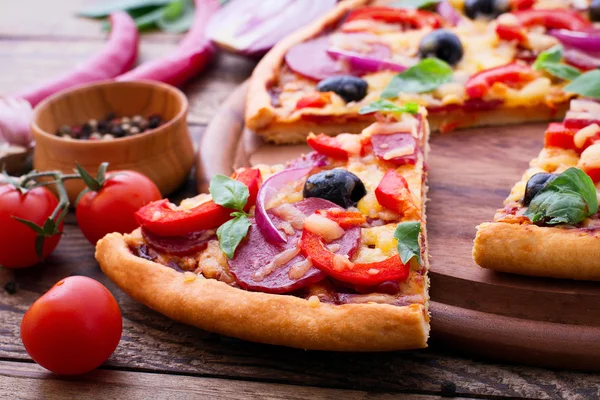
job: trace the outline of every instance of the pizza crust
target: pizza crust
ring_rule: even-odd
[[[113,232],[99,241],[96,250],[96,257],[104,273],[131,297],[151,308],[175,320],[217,333],[252,341],[315,350],[356,351],[383,351],[425,348],[429,332],[429,316],[425,305],[396,306],[384,304],[356,304],[334,305],[323,303],[314,303],[294,296],[269,294],[242,290],[213,279],[208,279],[192,273],[181,273],[162,265],[134,256],[130,251],[123,235]]]
[[[479,225],[474,242],[473,255],[475,262],[482,267],[498,271],[532,276],[573,279],[578,280],[600,280],[600,230],[594,229],[568,229],[552,227],[541,227],[529,224],[515,224],[499,222],[492,222]]]

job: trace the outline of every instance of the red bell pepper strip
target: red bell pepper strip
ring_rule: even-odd
[[[565,29],[575,31],[582,31],[591,26],[591,23],[575,11],[564,9],[533,9],[515,12],[514,15],[522,26],[528,27],[536,25],[541,25],[548,29]]]
[[[439,16],[431,12],[420,10],[376,6],[360,8],[351,12],[347,17],[346,22],[369,19],[378,20],[390,23],[400,23],[418,29],[425,27],[438,28],[441,26],[441,20]]]
[[[348,261],[348,265],[341,268],[337,266],[334,259],[336,255],[326,247],[321,237],[305,229],[302,234],[300,245],[301,250],[304,255],[309,258],[314,266],[324,272],[328,275],[340,281],[363,286],[373,286],[386,281],[402,281],[407,279],[410,271],[409,265],[402,263],[399,255],[396,255],[382,261],[362,264]]]
[[[152,80],[167,83],[175,86],[179,86],[198,74],[208,63],[216,52],[216,48],[205,35],[205,29],[210,19],[219,7],[219,2],[215,0],[195,0],[195,11],[194,20],[191,28],[175,50],[164,57],[144,63],[131,71],[118,77],[117,81]]]
[[[307,143],[311,148],[319,153],[338,160],[347,160],[349,157],[349,153],[341,147],[341,143],[335,138],[329,136],[325,134],[313,135],[315,134],[310,134],[307,139]]]
[[[573,31],[582,31],[592,26],[591,23],[584,18],[578,13],[574,11],[563,9],[521,9],[523,10],[512,13],[518,21],[518,25],[505,25],[499,24],[496,28],[496,33],[501,39],[508,40],[516,40],[523,44],[527,39],[527,33],[525,28],[537,25],[543,26],[547,29],[565,29]]]
[[[296,105],[296,109],[309,108],[321,108],[330,103],[330,93],[313,93],[304,96],[297,101]]]
[[[520,43],[524,43],[527,39],[527,31],[523,26],[519,25],[508,25],[498,24],[496,28],[496,33],[500,39],[508,41],[516,41]]]
[[[46,83],[15,94],[14,97],[23,98],[34,106],[47,97],[59,91],[82,84],[114,78],[127,71],[134,65],[138,52],[138,32],[134,21],[126,12],[117,12],[110,15],[111,31],[108,41],[100,52],[70,72]]]
[[[339,209],[332,209],[330,210],[319,210],[315,213],[322,215],[327,218],[337,223],[341,228],[345,229],[356,226],[360,226],[366,222],[366,217],[360,212],[350,211]]]
[[[216,204],[211,200],[196,207],[187,210],[175,208],[168,200],[163,200],[153,202],[139,209],[135,215],[137,222],[145,229],[159,236],[181,236],[192,232],[216,228],[231,219],[230,215],[234,210],[225,208]],[[249,197],[245,208],[246,212],[256,202],[256,198],[261,182],[260,170],[255,169],[244,169],[233,175],[235,179],[245,184],[249,190]]]
[[[600,168],[595,167],[593,168],[589,168],[583,165],[582,169],[592,180],[595,184],[599,182],[600,182]]]
[[[511,8],[514,10],[524,10],[531,9],[535,3],[535,0],[512,0],[511,3]]]
[[[480,98],[486,95],[494,83],[503,83],[510,86],[516,84],[529,82],[538,77],[538,73],[529,66],[518,62],[514,62],[505,65],[482,71],[472,76],[466,83],[466,91],[470,98]]]
[[[375,194],[379,204],[388,209],[401,215],[413,214],[417,209],[414,203],[407,183],[404,177],[399,174],[393,169],[389,169],[386,173],[377,187],[375,191]]]
[[[544,147],[557,147],[565,149],[576,149],[574,142],[574,136],[577,131],[567,127],[562,123],[550,123],[545,133],[544,140]]]

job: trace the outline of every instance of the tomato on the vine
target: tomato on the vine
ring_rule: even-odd
[[[65,375],[83,374],[96,368],[109,358],[116,348],[120,340],[122,332],[122,319],[119,307],[114,297],[106,287],[91,278],[80,276],[73,276],[61,280],[35,302],[24,315],[21,325],[21,338],[26,350],[33,360],[45,368],[55,373]]]
[[[160,192],[156,185],[146,176],[134,171],[111,171],[105,180],[103,171],[99,171],[98,177],[85,176],[80,168],[80,173],[90,190],[81,197],[76,207],[76,216],[80,229],[88,241],[93,244],[106,235],[113,232],[128,233],[136,229],[139,225],[135,218],[136,211],[151,202],[162,199]]]
[[[36,251],[36,241],[38,237],[38,233],[30,227],[14,218],[30,221],[39,226],[43,226],[58,205],[58,199],[45,187],[36,187],[23,192],[10,183],[0,185],[0,265],[9,268],[21,268],[28,267],[38,264],[41,260]],[[61,234],[55,234],[45,238],[42,250],[42,258],[49,256],[56,247],[61,238]],[[62,232],[62,222],[57,229]]]

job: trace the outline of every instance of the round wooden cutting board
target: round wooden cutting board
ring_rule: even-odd
[[[574,369],[600,370],[600,283],[534,278],[493,272],[481,269],[471,260],[472,243],[478,223],[491,220],[496,209],[500,208],[510,189],[542,147],[545,124],[472,129],[445,134],[432,134],[428,176],[430,188],[427,206],[427,224],[431,262],[431,286],[432,340],[438,345],[468,353],[535,365]],[[310,150],[306,145],[276,146],[264,142],[242,126],[247,86],[243,85],[233,92],[214,117],[203,137],[198,168],[199,189],[206,192],[206,184],[215,173],[230,174],[235,167],[266,163],[270,164],[288,161]]]

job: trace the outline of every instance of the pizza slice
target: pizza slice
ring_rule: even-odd
[[[424,169],[429,131],[425,109],[414,104],[378,114],[380,119],[359,134],[342,134],[334,138],[322,134],[309,136],[308,143],[315,151],[285,165],[263,166],[237,169],[231,177],[217,176],[211,180],[210,192],[184,201],[178,206],[164,200],[147,205],[136,213],[141,228],[129,234],[111,233],[97,243],[96,256],[104,273],[134,299],[173,319],[211,331],[248,340],[309,349],[352,351],[394,350],[426,347],[429,330],[427,258],[424,208],[426,187]]]
[[[247,126],[270,142],[281,143],[303,142],[308,132],[319,131],[333,135],[339,132],[358,132],[374,121],[373,116],[360,114],[360,109],[382,98],[401,104],[414,102],[428,108],[431,130],[449,131],[453,129],[487,125],[500,125],[562,118],[574,94],[563,90],[565,78],[564,74],[549,74],[534,63],[540,54],[560,44],[559,38],[569,44],[587,35],[584,31],[592,26],[590,20],[595,14],[579,10],[569,1],[542,0],[532,1],[442,1],[436,11],[403,8],[403,1],[367,0],[346,0],[320,20],[280,42],[259,63],[250,81],[246,117]],[[575,73],[597,67],[593,59],[570,45],[563,56]]]
[[[545,145],[538,157],[534,159],[520,181],[513,187],[504,207],[496,212],[493,222],[480,224],[474,242],[473,255],[476,262],[482,267],[498,271],[536,276],[585,280],[600,280],[600,221],[598,211],[597,188],[600,182],[600,104],[597,100],[578,99],[571,101],[570,109],[562,123],[551,123],[545,133]]]

